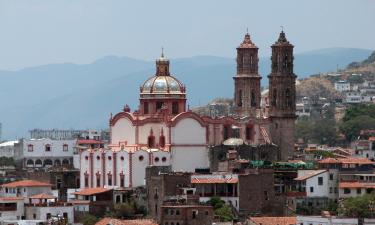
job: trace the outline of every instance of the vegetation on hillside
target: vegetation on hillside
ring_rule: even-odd
[[[308,97],[312,100],[318,100],[318,99],[323,97],[328,99],[329,100],[333,100],[342,98],[341,93],[335,90],[333,85],[329,80],[323,79],[319,77],[311,77],[301,81],[296,87],[297,95],[297,99],[301,99],[303,97]]]
[[[346,199],[342,202],[338,208],[338,214],[353,218],[367,218],[372,217],[374,216],[375,204],[375,194],[365,194],[365,195],[357,197],[353,197]]]
[[[340,126],[340,131],[345,135],[347,140],[350,141],[356,138],[360,135],[360,131],[366,129],[375,129],[375,105],[373,104],[360,104],[358,105],[354,105],[347,109],[344,117],[342,122]]]

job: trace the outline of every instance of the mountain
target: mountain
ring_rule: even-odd
[[[154,62],[134,59],[126,57],[107,56],[90,64],[80,65],[70,63],[62,64],[53,64],[27,68],[17,71],[0,71],[0,119],[3,129],[3,138],[28,137],[27,131],[34,128],[85,129],[91,128],[98,129],[107,127],[110,113],[116,113],[120,111],[124,104],[129,104],[133,110],[138,104],[139,87],[146,78],[154,74]],[[186,85],[188,94],[188,105],[193,106],[202,105],[217,97],[231,97],[233,93],[233,81],[232,77],[235,73],[236,67],[234,59],[214,56],[194,56],[196,57],[171,59],[171,72]],[[335,70],[337,65],[343,67],[354,61],[360,61],[370,56],[371,50],[338,48],[334,48],[295,54],[295,71],[299,78],[307,76],[311,74]],[[268,81],[266,77],[270,70],[270,61],[267,57],[260,59],[260,72],[263,76],[262,83],[265,87]]]

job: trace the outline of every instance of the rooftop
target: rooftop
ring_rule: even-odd
[[[258,225],[287,225],[296,224],[297,222],[296,217],[250,217],[249,220],[254,223]]]
[[[339,184],[339,188],[375,188],[375,183],[368,183],[355,181],[353,182],[340,182]]]
[[[299,176],[293,180],[299,181],[302,181],[310,178],[323,173],[327,171],[325,170],[313,170],[309,171],[305,173],[301,174],[301,176]]]
[[[147,219],[129,220],[123,220],[111,218],[103,218],[98,222],[94,225],[158,225],[153,220]]]
[[[31,199],[55,199],[58,198],[54,196],[49,194],[43,193],[39,194],[38,194],[28,197]]]
[[[7,183],[0,186],[3,187],[12,188],[21,187],[47,187],[52,186],[51,184],[34,180],[20,180],[22,181],[18,181]]]
[[[85,188],[80,190],[80,191],[74,193],[72,194],[79,195],[83,195],[85,196],[94,195],[106,192],[111,190],[113,189],[109,189],[100,187],[98,188]]]
[[[374,162],[366,158],[354,158],[350,157],[348,158],[327,158],[319,161],[318,163],[323,164],[374,164]]]

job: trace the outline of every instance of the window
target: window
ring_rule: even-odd
[[[223,136],[224,140],[228,139],[230,135],[230,126],[229,125],[225,125],[223,128]]]
[[[155,137],[151,135],[148,137],[148,147],[150,148],[154,148],[155,144]]]
[[[268,192],[266,191],[264,191],[264,194],[265,200],[269,200]]]
[[[108,186],[112,186],[112,174],[108,174]]]
[[[154,161],[157,162],[159,162],[160,158],[159,160],[159,157],[155,157]]]
[[[238,99],[237,106],[240,107],[242,106],[242,90],[239,90],[238,95]]]
[[[357,194],[361,194],[361,188],[357,188]]]
[[[252,136],[253,132],[251,131],[253,130],[251,126],[247,126],[249,127],[246,127],[246,140],[252,140],[253,139]]]
[[[113,159],[112,158],[111,156],[108,156],[108,159],[109,161]]]
[[[313,193],[314,192],[314,188],[312,187],[310,187],[310,192]]]
[[[64,218],[67,219],[68,219],[68,213],[64,212],[63,215]]]
[[[34,145],[30,144],[28,146],[28,151],[31,152],[33,151],[33,146]]]
[[[120,175],[120,187],[124,187],[125,186],[124,184],[125,178],[124,180],[124,175]]]
[[[50,152],[51,150],[51,146],[48,144],[46,144],[45,147],[45,151]]]
[[[159,138],[159,145],[162,149],[163,148],[165,147],[165,136],[163,135],[162,134]]]
[[[292,108],[293,105],[292,100],[291,93],[289,89],[286,89],[286,94],[285,92],[286,100],[286,104],[288,108]]]
[[[323,185],[323,177],[318,177],[318,185],[321,185],[319,186]]]
[[[84,185],[86,188],[90,186],[89,185],[88,182],[89,184],[89,179],[88,175],[85,175],[84,181]]]
[[[329,189],[329,193],[333,193],[333,188],[331,186]]]
[[[276,106],[277,104],[277,90],[275,89],[273,89],[273,92],[271,104],[272,106]]]
[[[51,214],[49,213],[47,213],[46,216],[47,220],[51,218]]]
[[[144,160],[144,156],[140,155],[142,156],[137,157],[139,158],[139,161],[143,161]]]
[[[180,212],[177,208],[176,213],[176,215],[180,215]]]
[[[163,105],[163,102],[156,102],[156,111],[162,110],[161,109]]]
[[[144,102],[144,114],[148,114],[149,112],[149,106],[148,102]]]
[[[255,93],[253,90],[251,93],[251,105],[252,107],[256,107],[257,105],[255,94]]]
[[[97,174],[96,179],[96,186],[99,187],[101,186],[100,180],[100,176],[101,175]]]
[[[36,219],[36,214],[34,212],[33,217],[33,219]]]
[[[198,213],[196,210],[193,210],[192,215],[192,219],[195,219]]]
[[[352,191],[348,188],[344,188],[344,194],[350,194],[351,192]]]
[[[332,174],[333,173],[329,174],[329,179],[332,180],[333,180],[334,175]]]
[[[173,102],[172,105],[172,114],[178,114],[179,113],[179,109],[178,102]]]
[[[166,162],[167,158],[166,160],[166,157],[162,157],[162,162]]]
[[[63,151],[68,151],[68,146],[69,145],[65,144],[63,146]]]

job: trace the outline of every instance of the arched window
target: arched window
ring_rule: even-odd
[[[173,102],[172,105],[172,114],[178,114],[179,113],[179,109],[178,102]]]
[[[155,136],[151,135],[148,137],[148,147],[150,148],[154,148],[155,146]]]
[[[100,187],[101,186],[101,182],[100,173],[97,173],[96,176],[96,187]]]
[[[242,105],[242,90],[239,90],[238,93],[238,97],[237,106],[241,107]]]
[[[292,100],[291,94],[289,89],[286,89],[285,95],[286,97],[286,104],[287,108],[292,108],[292,103],[293,105]]]
[[[257,106],[255,93],[254,90],[252,90],[251,95],[251,105],[252,107],[256,107]]]
[[[277,90],[275,89],[273,89],[272,98],[272,103],[271,101],[272,106],[277,106]]]
[[[107,184],[108,186],[112,186],[112,175],[113,174],[109,173],[106,175],[108,176],[108,180]]]
[[[31,152],[33,151],[33,146],[34,145],[30,144],[28,146],[28,151]]]
[[[144,114],[148,114],[149,112],[149,106],[148,102],[144,102]]]
[[[45,160],[44,161],[44,166],[52,166],[53,165],[52,160],[48,159],[47,159]]]
[[[165,147],[165,136],[163,135],[162,134],[159,138],[159,145],[162,149],[163,148]]]
[[[27,165],[28,166],[31,167],[29,166],[34,166],[34,161],[30,159],[29,160],[28,159],[26,163]]]
[[[69,165],[69,160],[67,159],[63,159],[62,164],[65,165]]]
[[[54,162],[55,167],[56,166],[60,166],[61,165],[61,161],[58,159],[57,158]]]
[[[50,152],[51,150],[51,145],[50,144],[46,144],[45,147],[45,151]]]
[[[35,166],[42,166],[42,160],[38,159],[35,161]]]

